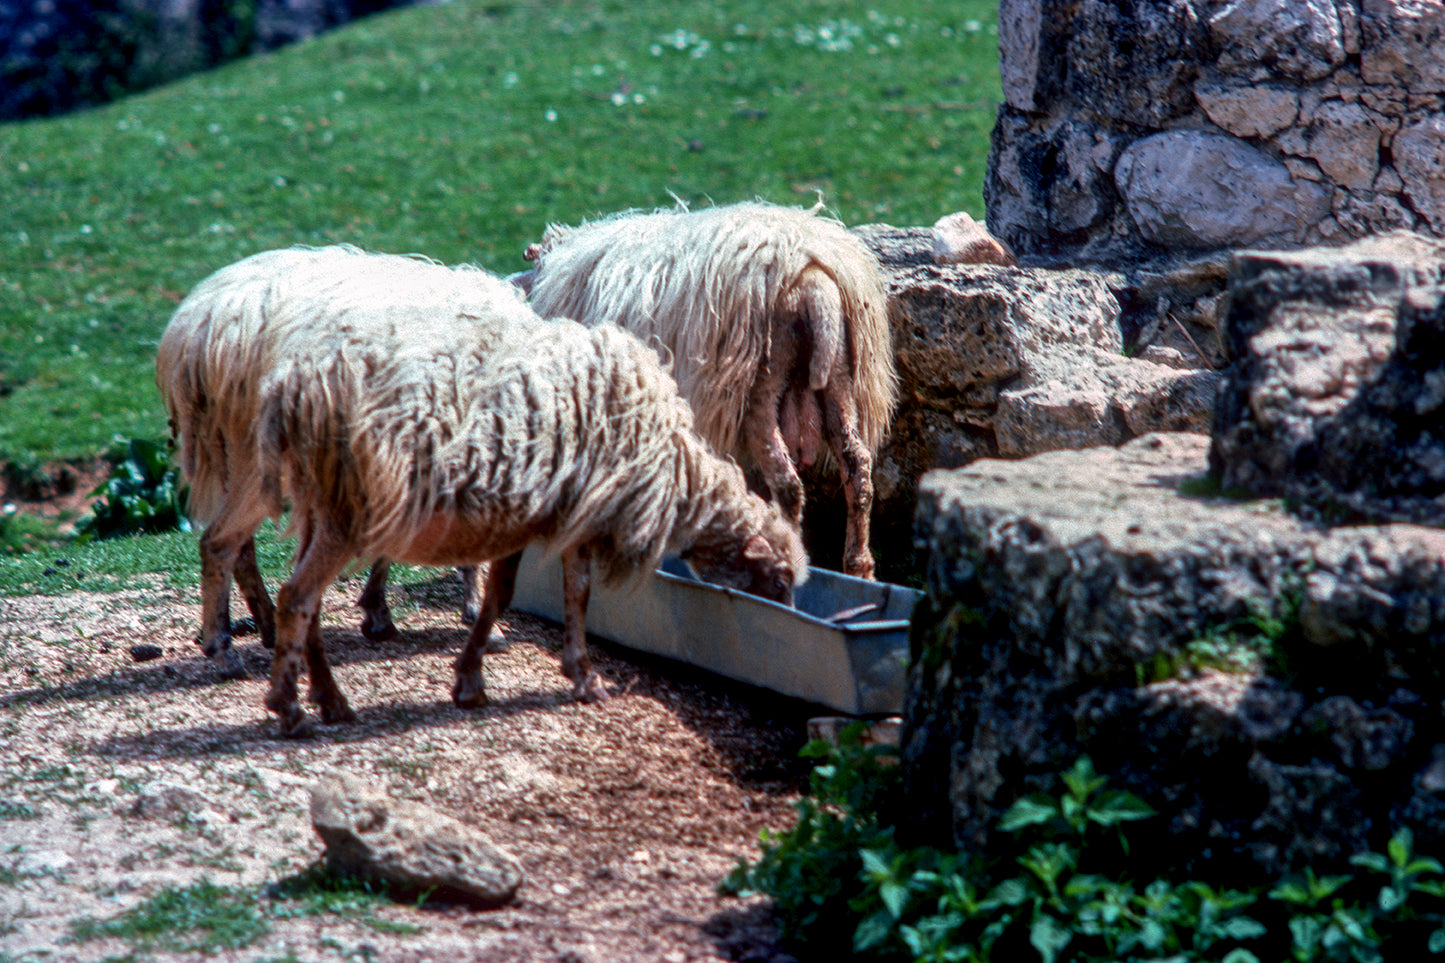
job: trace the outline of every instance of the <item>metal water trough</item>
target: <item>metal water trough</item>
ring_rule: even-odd
[[[737,680],[853,715],[895,714],[901,712],[908,655],[908,619],[922,592],[895,584],[871,582],[816,567],[795,593],[795,609],[696,579],[679,560],[669,559],[655,573],[634,586],[610,587],[594,583],[586,616],[588,632],[626,647],[682,661]],[[533,547],[525,552],[511,607],[558,621],[564,618],[560,560]]]

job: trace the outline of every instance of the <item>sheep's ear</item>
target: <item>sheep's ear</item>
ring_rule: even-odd
[[[536,272],[535,268],[527,271],[517,272],[507,276],[506,280],[526,294],[530,295],[535,282]]]
[[[776,553],[771,543],[762,534],[756,534],[751,536],[745,541],[743,549],[743,557],[750,560],[760,560],[774,557]]]

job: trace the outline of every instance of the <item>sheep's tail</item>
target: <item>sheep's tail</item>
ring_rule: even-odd
[[[806,234],[805,251],[813,266],[827,274],[835,291],[825,293],[828,300],[813,314],[814,353],[809,366],[809,385],[816,390],[825,386],[839,352],[848,351],[849,368],[858,405],[859,433],[869,451],[877,451],[885,438],[898,402],[899,385],[889,328],[887,287],[877,260],[862,242],[840,223],[824,217],[815,217],[815,228]]]

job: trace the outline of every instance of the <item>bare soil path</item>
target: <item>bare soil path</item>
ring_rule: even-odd
[[[43,960],[410,961],[785,961],[765,901],[720,897],[715,886],[739,857],[755,857],[759,830],[790,826],[806,769],[798,758],[809,707],[597,644],[593,658],[620,695],[600,705],[573,704],[559,669],[560,629],[528,615],[511,615],[503,622],[513,646],[485,661],[490,707],[463,713],[449,702],[450,661],[463,639],[451,577],[392,590],[402,637],[389,643],[367,643],[358,632],[357,579],[329,592],[323,628],[337,677],[361,720],[351,726],[322,726],[310,741],[284,741],[261,703],[269,657],[252,635],[238,641],[253,678],[220,681],[193,643],[200,613],[195,591],[156,585],[121,593],[0,598],[0,962]],[[115,918],[157,893],[206,881],[265,894],[267,886],[303,874],[323,853],[308,817],[310,788],[330,768],[360,772],[396,797],[414,799],[473,823],[520,860],[527,875],[518,902],[497,910],[385,902],[366,919],[330,914],[271,918],[271,932],[249,946],[210,955],[143,948],[115,938],[75,942],[74,922]],[[137,662],[136,645],[158,646],[159,657]]]

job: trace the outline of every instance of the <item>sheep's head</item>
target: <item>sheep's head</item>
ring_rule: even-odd
[[[537,261],[548,251],[576,228],[555,223],[550,223],[545,230],[540,240],[528,245],[524,250],[523,256],[525,260],[533,262]]]
[[[682,558],[699,577],[707,581],[791,606],[794,587],[807,579],[808,560],[797,528],[784,520],[774,506],[769,505],[758,530],[742,538],[708,544],[699,543],[683,553]]]

